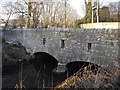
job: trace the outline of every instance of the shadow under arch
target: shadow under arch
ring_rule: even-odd
[[[33,63],[35,70],[38,71],[42,72],[49,73],[53,72],[54,71],[52,70],[56,68],[58,64],[58,60],[54,57],[48,53],[44,52],[36,52],[32,55],[31,59]]]
[[[89,70],[90,70],[96,73],[96,72],[100,66],[99,66],[96,64],[90,62],[82,61],[73,61],[75,62],[70,62],[66,64],[66,71],[68,75],[68,77],[72,76],[73,74],[79,71],[81,72],[81,75],[83,71],[84,73],[85,67],[88,67],[85,69]]]

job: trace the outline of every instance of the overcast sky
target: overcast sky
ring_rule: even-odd
[[[85,4],[84,0],[67,0],[69,4],[70,2],[72,8],[73,7],[75,9],[79,16],[79,18],[83,17],[85,14]],[[6,2],[10,2],[21,1],[19,0],[0,0],[1,4],[0,2],[0,18],[6,19],[7,17],[6,16],[1,14],[3,12],[1,12],[3,8],[2,9],[2,5]],[[107,4],[109,2],[116,2],[120,1],[120,0],[99,0],[101,4],[102,1],[104,3],[102,4]],[[56,1],[65,1],[63,0],[53,0]],[[37,1],[42,1],[40,0],[34,0]],[[13,18],[15,17],[10,17]],[[42,0],[44,1],[46,0]]]

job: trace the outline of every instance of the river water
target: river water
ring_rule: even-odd
[[[41,73],[40,72],[39,78],[37,78],[38,72],[35,70],[33,65],[32,64],[28,64],[30,65],[23,66],[23,87],[28,88],[40,88],[45,87],[43,88],[48,87],[54,87],[59,84],[66,79],[66,74],[63,72],[56,72],[48,75]],[[3,75],[2,80],[2,88],[15,88],[15,86],[19,86],[19,71],[15,71],[14,73],[11,69],[12,73],[7,73]],[[35,80],[37,79],[38,81]],[[44,86],[43,84],[44,81]]]

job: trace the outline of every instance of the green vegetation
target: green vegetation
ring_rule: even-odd
[[[110,4],[107,6],[103,6],[99,8],[99,22],[120,22],[120,20],[119,17],[120,19],[119,7],[117,6],[120,6],[119,4],[120,4],[120,2],[118,3],[116,2],[112,3],[108,3]],[[74,24],[75,29],[76,28],[80,28],[80,24],[91,23],[92,21],[92,8],[90,1],[89,3],[86,3],[86,14],[84,18],[76,20]],[[96,13],[94,10],[93,14],[94,12],[94,17],[93,15],[94,19],[93,17],[94,20],[93,21],[96,22],[97,22]]]
[[[84,3],[86,4],[86,14],[84,18],[76,20],[74,26],[76,28],[80,28],[80,24],[91,23],[92,19],[92,7],[91,2],[86,3],[88,2]],[[94,18],[95,16],[94,20],[96,23],[96,16],[95,15],[97,14],[94,14]],[[96,13],[95,10],[94,13]]]

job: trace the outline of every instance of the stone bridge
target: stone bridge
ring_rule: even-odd
[[[65,28],[67,29],[61,28],[42,28],[38,29],[12,29],[1,31],[3,32],[2,35],[6,42],[8,43],[12,43],[16,44],[21,43],[24,47],[25,45],[26,50],[32,54],[36,52],[45,52],[53,56],[54,57],[61,63],[67,64],[67,63],[75,61],[88,61],[99,65],[110,70],[114,68],[112,67],[118,67],[119,69],[120,51],[120,30],[118,29],[83,29]]]

